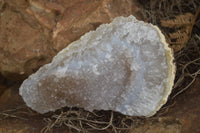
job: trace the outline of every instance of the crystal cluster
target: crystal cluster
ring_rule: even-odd
[[[136,116],[152,116],[166,101],[171,91],[174,79],[174,74],[175,68],[173,63],[173,58],[171,50],[165,41],[164,37],[160,31],[156,26],[139,21],[133,16],[121,17],[116,18],[109,24],[103,24],[95,31],[91,31],[82,36],[80,39],[72,43],[57,54],[53,59],[51,63],[43,66],[34,74],[24,81],[20,88],[20,94],[28,106],[40,113],[44,113],[58,109],[65,106],[72,107],[82,107],[87,110],[91,111],[96,110],[112,110],[120,112],[127,115]]]

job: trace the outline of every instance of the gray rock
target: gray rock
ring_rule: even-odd
[[[54,111],[59,108],[67,106],[71,107],[72,106],[82,107],[89,111],[98,110],[112,110],[120,112],[126,115],[137,116],[153,116],[167,100],[172,88],[174,80],[175,67],[173,63],[173,57],[172,52],[165,40],[163,35],[159,29],[155,26],[139,21],[133,16],[127,17],[119,17],[115,19],[109,24],[103,24],[95,31],[91,31],[82,36],[80,39],[72,43],[57,54],[51,63],[43,66],[34,74],[24,81],[20,88],[20,94],[28,106],[40,113],[45,113],[49,111]]]

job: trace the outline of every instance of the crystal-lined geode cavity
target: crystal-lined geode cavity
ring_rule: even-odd
[[[45,113],[49,111],[54,111],[59,108],[67,106],[72,107],[82,107],[87,110],[91,111],[96,110],[112,110],[120,112],[127,115],[136,116],[152,116],[166,101],[171,91],[174,79],[174,74],[175,68],[173,62],[173,58],[171,50],[166,43],[163,35],[157,27],[137,20],[134,16],[127,17],[119,17],[115,19],[109,24],[104,24],[95,30],[85,34],[78,40],[72,43],[67,47],[58,53],[53,59],[51,63],[43,66],[34,74],[24,81],[20,88],[20,94],[28,106],[40,113]]]

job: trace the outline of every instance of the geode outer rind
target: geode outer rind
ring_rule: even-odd
[[[86,110],[93,111],[94,109],[101,110],[115,110],[127,115],[144,116],[151,116],[155,114],[163,104],[165,104],[173,86],[175,71],[175,67],[173,63],[173,57],[171,49],[169,48],[161,31],[155,26],[139,21],[133,16],[126,17],[119,17],[113,20],[113,22],[109,24],[102,24],[97,30],[87,33],[78,40],[72,43],[67,47],[61,51],[54,57],[52,62],[42,67],[34,74],[24,81],[20,88],[20,94],[28,106],[40,113],[45,113],[49,111],[54,111],[62,107],[69,106],[76,106],[85,108]]]

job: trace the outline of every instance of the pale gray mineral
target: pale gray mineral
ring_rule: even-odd
[[[92,31],[84,35],[79,40],[72,43],[56,55],[51,63],[42,67],[34,74],[24,81],[20,88],[20,94],[28,106],[40,113],[44,113],[58,109],[65,106],[73,106],[82,107],[89,111],[98,110],[111,110],[118,111],[126,115],[143,116],[150,116],[156,113],[162,105],[166,103],[168,96],[171,91],[174,79],[174,74],[175,68],[173,63],[173,58],[171,50],[165,41],[164,37],[160,31],[156,26],[139,21],[133,16],[127,17],[119,17],[114,19],[112,23],[101,25],[96,31]]]

